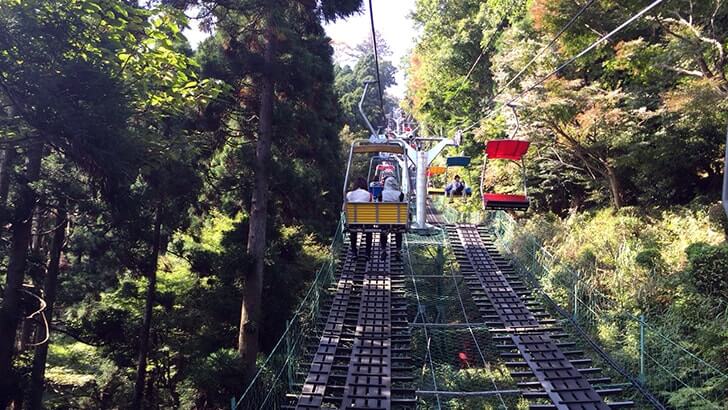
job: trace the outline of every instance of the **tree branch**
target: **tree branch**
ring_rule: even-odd
[[[668,65],[664,64],[657,65],[661,68],[672,71],[682,74],[703,78],[705,77],[704,73],[702,71],[685,69],[678,67],[672,67]]]
[[[77,341],[90,346],[97,347],[103,347],[103,344],[94,343],[89,341],[83,337],[69,329],[60,327],[56,325],[51,324],[50,329],[66,335],[72,338]]]
[[[599,167],[591,163],[587,157],[595,158],[595,156],[586,149],[574,138],[563,130],[559,125],[552,121],[547,120],[546,123],[559,135],[560,135],[567,140],[568,144],[562,144],[572,149],[575,155],[582,161],[589,171],[593,179],[596,179],[594,172],[595,171],[605,178],[607,178],[606,171],[599,169]],[[597,158],[597,163],[601,162]]]

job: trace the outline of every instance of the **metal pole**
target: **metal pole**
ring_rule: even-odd
[[[294,379],[293,374],[293,360],[288,360],[286,367],[287,367],[288,385],[289,389],[293,388]],[[292,344],[290,338],[290,332],[286,332],[286,347],[287,357],[290,358],[293,353],[292,350]],[[286,320],[286,329],[289,329],[293,322]]]
[[[452,391],[441,391],[417,390],[416,393],[419,396],[427,396],[440,395],[448,397],[488,397],[498,395],[517,395],[522,394],[522,390],[504,390],[482,391],[472,391],[468,392]]]
[[[726,135],[726,142],[724,164],[724,173],[722,195],[722,204],[725,212],[728,217],[728,128],[727,126]]]
[[[577,280],[574,285],[574,299],[573,304],[574,302],[573,311],[573,318],[575,322],[578,322],[578,301],[579,303],[578,294],[578,280]]]
[[[484,183],[485,181],[485,175],[487,163],[487,153],[486,153],[483,160],[483,164],[481,170],[481,174],[479,190],[480,200],[482,210],[485,216],[486,212],[484,199],[485,197]]]
[[[379,137],[377,133],[374,129],[363,110],[363,105],[369,86],[370,82],[368,81],[363,82],[365,85],[363,93],[358,106],[359,111],[366,124],[370,131],[372,136]]]
[[[641,314],[639,318],[640,326],[640,360],[639,367],[640,365],[639,375],[639,379],[640,383],[644,384],[645,382],[644,356],[645,352],[645,337],[644,333],[645,327],[644,318],[644,314]]]
[[[427,179],[426,175],[427,161],[427,154],[424,150],[417,153],[416,185],[416,203],[417,229],[426,229],[426,209],[427,187]]]

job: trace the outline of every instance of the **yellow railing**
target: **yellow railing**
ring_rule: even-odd
[[[347,225],[406,225],[408,222],[408,202],[385,202],[381,203],[371,202],[351,202],[345,204],[346,221]]]

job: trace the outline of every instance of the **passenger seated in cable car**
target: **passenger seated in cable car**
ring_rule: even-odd
[[[346,197],[347,202],[372,202],[373,198],[372,194],[367,189],[367,183],[366,179],[362,177],[358,177],[355,181],[352,191],[347,192]],[[357,248],[358,232],[349,231],[352,254],[356,256],[357,252]],[[365,235],[365,252],[366,258],[370,256],[372,244],[372,234],[368,231]]]
[[[384,183],[384,187],[381,193],[377,199],[380,202],[403,202],[405,196],[400,190],[399,185],[395,177],[390,176],[385,179]],[[387,254],[386,249],[388,240],[389,232],[382,231],[381,234],[381,243],[382,251],[381,258],[385,259]],[[395,241],[397,250],[401,250],[402,238],[402,232],[395,232]]]
[[[464,195],[466,192],[466,185],[461,179],[459,175],[455,175],[453,181],[446,186],[445,191],[446,196],[453,198],[456,195]]]
[[[382,183],[376,178],[370,182],[369,185],[369,191],[374,198],[378,198],[383,190],[383,186]]]

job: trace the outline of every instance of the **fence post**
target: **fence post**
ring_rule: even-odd
[[[231,400],[231,410],[237,410],[237,399],[234,397],[232,397]]]
[[[288,320],[286,322],[286,348],[287,358],[290,358],[292,354],[291,337],[290,327],[293,322]],[[288,360],[286,365],[287,369],[287,373],[288,379],[289,389],[292,389],[294,380],[293,379],[293,360]]]
[[[645,331],[644,314],[640,314],[639,320],[640,330],[640,336],[639,341],[640,345],[639,350],[639,379],[640,383],[645,384],[644,354],[645,356]]]
[[[324,285],[314,282],[313,286],[315,286],[311,303],[311,313],[313,317],[317,317],[319,313],[319,307],[320,293],[323,286]],[[326,278],[322,280],[325,280],[327,284],[330,280],[327,273]]]
[[[574,295],[573,300],[573,318],[575,322],[578,322],[578,305],[579,301],[578,294],[578,283],[579,285],[578,279],[574,282],[574,287],[573,291]]]

